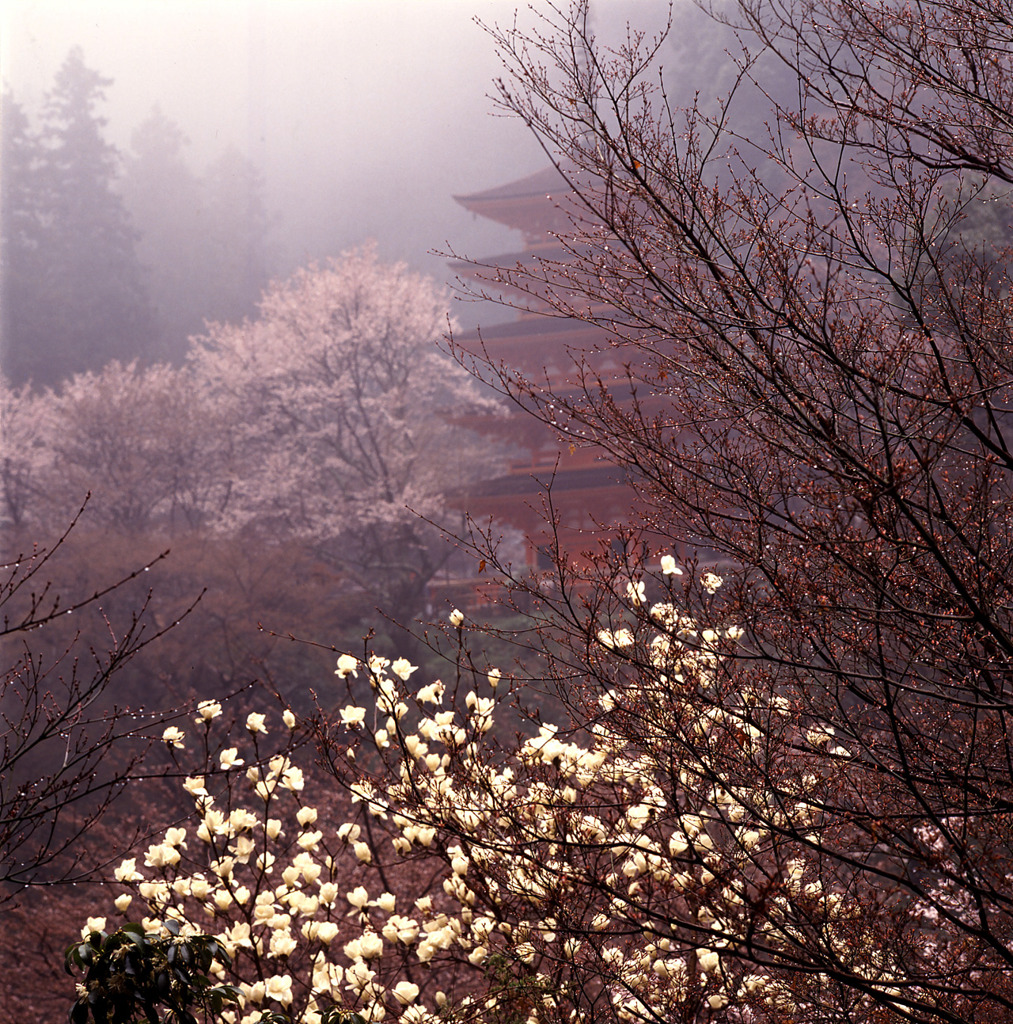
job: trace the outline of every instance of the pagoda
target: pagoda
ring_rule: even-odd
[[[523,536],[524,561],[529,569],[550,568],[553,537],[551,519],[556,519],[555,540],[569,561],[580,561],[623,521],[630,521],[637,500],[623,470],[608,461],[594,444],[574,444],[547,423],[519,409],[510,409],[505,416],[489,418],[469,425],[508,446],[510,453],[505,473],[471,484],[457,501],[477,524],[492,519],[497,529],[512,527]],[[544,315],[549,307],[518,292],[518,315],[514,320],[455,338],[462,350],[482,353],[483,358],[521,373],[530,382],[544,382],[547,394],[564,395],[578,393],[573,353],[588,353],[592,369],[602,377],[622,372],[623,360],[603,329],[578,319]],[[484,289],[495,267],[511,268],[541,259],[566,262],[568,256],[558,237],[574,230],[568,210],[570,189],[558,169],[553,167],[488,191],[454,197],[467,210],[522,232],[523,250],[472,262],[456,262],[453,267],[460,277],[473,279]]]

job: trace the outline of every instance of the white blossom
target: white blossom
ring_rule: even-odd
[[[677,564],[675,558],[671,555],[667,554],[661,557],[660,564],[662,573],[666,575],[683,575],[683,570]]]
[[[700,580],[703,587],[707,593],[712,594],[716,592],[724,582],[723,577],[714,573],[710,570],[701,574]]]
[[[252,734],[260,733],[267,734],[265,723],[266,716],[262,713],[252,712],[247,716],[246,725],[247,730]]]
[[[178,726],[170,726],[163,731],[162,739],[168,746],[183,750],[185,735],[184,733]]]
[[[346,679],[349,675],[357,678],[359,662],[356,658],[348,654],[341,654],[337,660],[337,666],[335,673],[339,678]]]

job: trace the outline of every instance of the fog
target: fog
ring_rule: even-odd
[[[0,528],[27,544],[65,529],[87,493],[92,496],[81,536],[91,552],[110,547],[96,571],[118,561],[128,573],[156,535],[172,538],[178,574],[166,593],[199,592],[218,557],[221,580],[272,576],[268,592],[221,582],[218,599],[250,602],[220,615],[222,623],[274,621],[270,604],[284,592],[272,574],[304,557],[328,568],[315,606],[329,629],[381,607],[405,623],[430,603],[425,587],[451,558],[432,524],[459,523],[462,486],[501,475],[518,452],[495,429],[441,428],[447,410],[482,424],[502,410],[457,365],[431,352],[446,327],[447,250],[481,259],[519,250],[521,239],[501,225],[474,217],[452,198],[506,184],[544,168],[550,159],[520,120],[497,109],[494,97],[501,62],[483,22],[538,30],[538,9],[515,12],[513,0],[316,0],[176,0],[69,2],[15,0],[2,7],[0,67],[4,86],[2,319],[4,467]],[[674,33],[665,52],[685,99],[704,82],[714,89],[719,47],[686,30]],[[592,5],[595,34],[614,41],[626,27],[659,28],[668,6],[647,1]],[[513,314],[492,303],[454,303],[451,311],[463,329],[491,325]],[[368,311],[370,322],[328,339],[338,306]],[[297,272],[372,241],[377,243],[334,270]],[[437,279],[436,291],[388,266],[394,260]],[[259,531],[276,545],[277,567],[246,539]],[[393,364],[391,338],[401,341],[397,374],[381,382],[371,370]],[[403,594],[381,595],[379,581],[404,578]],[[355,608],[333,607],[339,593],[354,593]],[[360,465],[359,452],[376,450],[377,464]],[[348,444],[359,429],[372,432],[368,443]]]
[[[4,5],[2,28],[2,74],[5,85],[30,113],[38,109],[70,47],[81,45],[87,65],[114,81],[107,91],[107,138],[126,150],[132,133],[157,104],[188,136],[187,161],[200,168],[232,144],[254,161],[263,174],[278,272],[375,237],[383,257],[403,259],[432,273],[442,274],[442,264],[426,253],[449,242],[473,252],[503,245],[506,236],[492,225],[478,223],[453,202],[452,195],[486,188],[537,169],[546,161],[520,123],[495,116],[489,94],[499,65],[490,40],[474,20],[511,20],[515,4],[474,0],[287,2],[152,0],[145,2],[15,2]]]

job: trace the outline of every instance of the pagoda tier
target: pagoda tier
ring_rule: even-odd
[[[517,320],[455,338],[461,350],[472,352],[509,376],[520,375],[531,388],[564,398],[582,394],[581,371],[589,386],[614,384],[625,389],[628,356],[603,329],[582,320],[538,313],[538,302],[497,280],[495,268],[569,262],[570,256],[557,236],[574,230],[568,186],[554,167],[517,181],[473,195],[456,197],[468,210],[523,232],[524,250],[470,263],[455,263],[456,272],[524,307]],[[498,441],[507,451],[507,473],[470,485],[457,501],[477,522],[492,518],[499,529],[510,526],[524,534],[527,565],[546,568],[546,553],[553,543],[551,517],[555,520],[556,541],[570,560],[599,547],[601,539],[635,514],[636,495],[624,472],[606,460],[590,440],[560,429],[521,410],[509,407],[503,415],[461,419],[469,426]]]
[[[573,226],[567,211],[569,190],[559,171],[553,166],[516,181],[475,194],[454,197],[455,201],[473,213],[522,232],[525,238],[526,248],[537,248],[553,244],[552,233],[566,234]]]

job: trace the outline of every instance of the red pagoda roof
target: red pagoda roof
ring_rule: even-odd
[[[521,231],[538,241],[543,241],[546,231],[564,231],[570,223],[566,210],[552,200],[564,200],[571,192],[559,170],[554,165],[540,171],[510,183],[477,193],[453,197],[457,202],[473,213]]]
[[[459,203],[469,209],[484,203],[495,202],[505,199],[527,198],[536,197],[543,198],[553,191],[560,191],[561,187],[566,188],[565,182],[559,170],[553,165],[535,173],[512,182],[468,195],[452,197]],[[475,213],[481,213],[482,209],[475,209]]]

